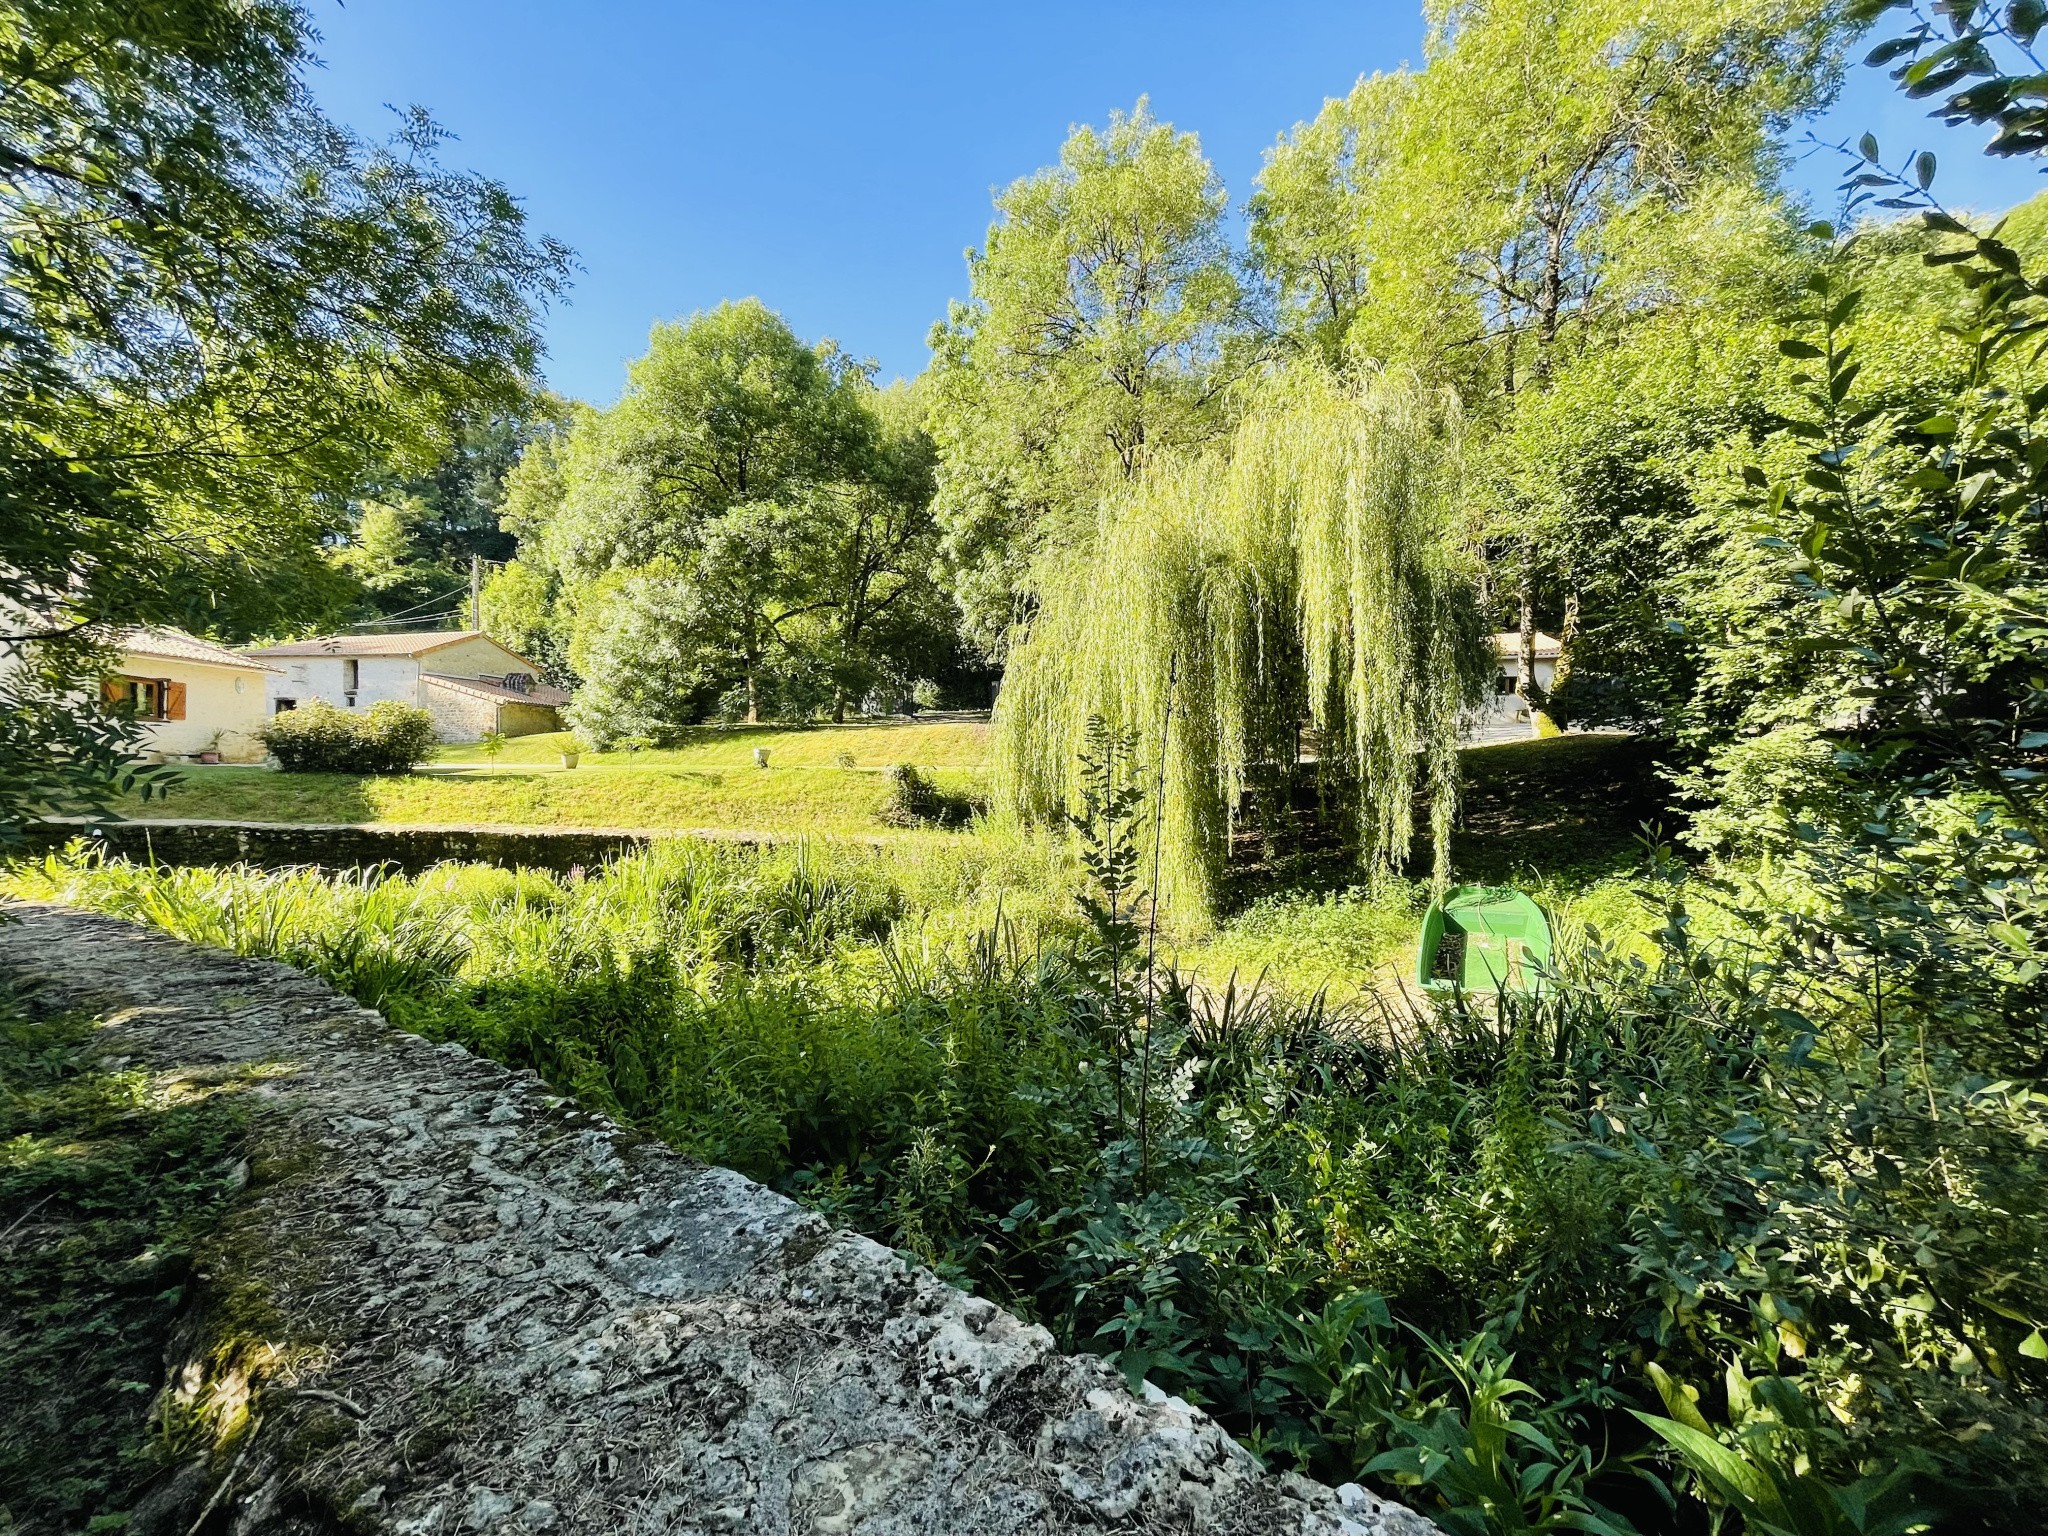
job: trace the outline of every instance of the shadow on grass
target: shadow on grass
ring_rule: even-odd
[[[153,1478],[168,1470],[167,1453],[188,1454],[170,1421],[151,1426],[151,1404],[197,1273],[193,1254],[207,1245],[239,1190],[248,1116],[228,1074],[211,1086],[187,1081],[176,1100],[151,1087],[140,1073],[102,1067],[89,1020],[33,1020],[0,990],[0,1141],[15,1153],[0,1166],[0,1311],[16,1324],[0,1330],[0,1504],[19,1531],[115,1529],[102,1521],[130,1509]]]
[[[1465,793],[1451,847],[1455,875],[1482,883],[1505,883],[1534,872],[1554,881],[1592,880],[1634,864],[1640,855],[1640,832],[1646,823],[1675,826],[1670,788],[1660,775],[1651,745],[1634,736],[1587,734],[1476,748],[1464,752]]]
[[[291,774],[263,768],[220,767],[181,770],[180,781],[166,796],[143,803],[130,800],[119,807],[121,815],[134,819],[186,818],[255,821],[289,821],[362,822],[376,819],[377,809],[367,789],[374,780],[347,774]]]
[[[1472,883],[1586,884],[1633,867],[1641,856],[1640,837],[1644,824],[1676,825],[1669,787],[1660,776],[1652,747],[1636,736],[1587,733],[1469,748],[1463,752],[1464,791],[1451,845],[1453,879]],[[1248,835],[1236,846],[1224,898],[1225,913],[1240,911],[1266,897],[1338,894],[1359,884],[1358,862],[1347,806],[1334,801],[1297,817],[1281,838]],[[1412,846],[1407,874],[1426,879],[1433,859],[1426,830],[1426,808],[1418,805],[1417,820],[1425,829]]]

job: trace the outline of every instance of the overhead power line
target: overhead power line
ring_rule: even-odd
[[[403,619],[435,604],[448,602],[465,594],[468,588],[462,587],[427,600],[410,608],[372,620],[352,624],[346,627],[359,628],[373,627]],[[437,614],[429,617],[440,617],[446,614]]]

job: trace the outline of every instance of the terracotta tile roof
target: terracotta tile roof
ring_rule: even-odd
[[[174,629],[134,627],[120,633],[114,642],[124,654],[182,661],[249,671],[274,672],[279,670],[253,657]]]
[[[428,672],[422,674],[423,681],[500,702],[519,702],[557,708],[567,705],[572,698],[568,692],[536,680],[524,692],[507,687],[493,679],[474,677],[462,677]]]
[[[492,638],[482,631],[464,630],[326,636],[257,649],[250,654],[266,657],[297,657],[364,656],[415,657],[465,641]]]
[[[1493,638],[1495,649],[1502,660],[1518,660],[1520,652],[1520,634],[1515,630],[1495,634]],[[1538,660],[1557,660],[1561,653],[1561,642],[1556,638],[1538,631],[1534,636],[1535,655]]]

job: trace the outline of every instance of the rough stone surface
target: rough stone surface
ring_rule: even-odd
[[[200,1082],[234,1072],[260,1099],[250,1182],[209,1267],[181,1369],[196,1379],[237,1360],[255,1382],[252,1428],[200,1472],[169,1479],[139,1527],[169,1531],[463,1533],[807,1532],[891,1536],[1108,1531],[1308,1536],[1431,1536],[1433,1525],[1364,1491],[1269,1475],[1205,1414],[1155,1390],[1135,1399],[1102,1361],[1059,1355],[1049,1336],[734,1173],[699,1165],[564,1101],[532,1077],[401,1032],[301,972],[187,945],[107,918],[20,906],[0,929],[0,967],[56,1005],[100,1012],[114,1052]]]

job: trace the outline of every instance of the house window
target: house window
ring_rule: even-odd
[[[135,677],[123,675],[105,679],[102,686],[103,699],[110,705],[127,712],[135,719],[149,721],[182,720],[185,716],[185,684],[167,679]]]
[[[359,688],[360,668],[359,661],[353,658],[343,659],[343,685],[345,706],[352,709],[356,707]]]
[[[273,708],[274,714],[280,714],[296,709],[296,698],[281,697],[276,699]]]
[[[1497,696],[1507,696],[1516,693],[1516,676],[1502,669],[1497,675],[1495,683],[1495,692]]]

